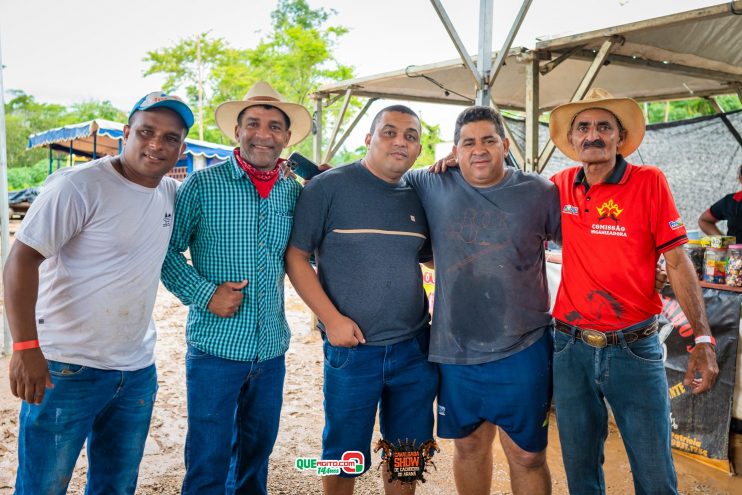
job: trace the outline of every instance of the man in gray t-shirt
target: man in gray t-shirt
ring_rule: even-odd
[[[558,195],[552,183],[544,178],[512,169],[503,169],[503,178],[495,185],[480,187],[471,185],[459,169],[451,169],[447,174],[432,174],[420,169],[409,173],[407,178],[422,199],[430,225],[436,266],[436,301],[429,357],[432,362],[455,364],[481,364],[505,358],[531,345],[543,335],[545,326],[551,323],[550,307],[544,261],[544,242],[554,238],[559,227]]]
[[[378,405],[382,437],[392,444],[407,439],[419,445],[433,437],[433,407],[438,381],[436,366],[427,360],[429,321],[419,262],[430,259],[427,223],[422,206],[414,190],[400,180],[420,154],[420,120],[408,107],[396,105],[383,109],[374,119],[370,133],[366,136],[367,154],[361,161],[326,172],[312,180],[302,192],[296,207],[292,234],[286,254],[286,271],[297,292],[319,318],[324,340],[324,373],[325,425],[322,442],[324,460],[345,460],[348,454],[362,454],[363,473],[371,466],[370,445]],[[344,469],[339,476],[322,476],[325,493],[352,493],[355,477],[362,473]],[[391,482],[386,465],[383,476],[387,493],[414,493],[414,486]],[[317,260],[317,275],[308,261],[313,251]]]
[[[438,398],[438,436],[455,439],[454,472],[458,493],[470,495],[490,492],[492,474],[492,444],[499,426],[502,446],[509,462],[513,493],[550,493],[550,477],[545,455],[551,394],[551,340],[548,290],[545,270],[544,243],[559,236],[559,197],[555,187],[546,179],[503,167],[508,145],[500,115],[489,107],[470,107],[460,114],[456,121],[454,155],[461,169],[438,175],[415,171],[406,177],[418,193],[425,209],[431,233],[436,272],[435,311],[431,335],[430,360],[440,363],[440,384]]]

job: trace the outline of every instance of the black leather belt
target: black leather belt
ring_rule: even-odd
[[[617,345],[621,342],[618,336],[618,331],[602,332],[570,325],[556,319],[555,324],[555,328],[561,332],[572,336],[574,328],[574,337],[581,340],[588,345],[597,348],[602,348],[611,345]],[[632,343],[650,336],[657,332],[658,326],[656,321],[646,326],[629,331],[623,331],[624,340],[628,344]]]

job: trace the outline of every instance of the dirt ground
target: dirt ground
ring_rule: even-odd
[[[286,360],[287,372],[279,437],[270,460],[269,493],[279,495],[309,495],[321,493],[321,480],[314,475],[299,472],[293,467],[296,457],[319,457],[323,421],[322,398],[322,351],[315,332],[310,332],[311,315],[287,282],[286,309],[293,336]],[[184,470],[182,458],[186,429],[186,406],[184,356],[185,352],[184,328],[187,309],[161,286],[155,311],[159,335],[156,353],[159,378],[159,390],[144,458],[141,467],[137,493],[145,495],[178,493]],[[7,377],[8,357],[0,358],[0,495],[12,494],[15,479],[18,417],[19,401],[10,394]],[[675,459],[682,494],[734,495],[742,493],[742,478],[729,476],[680,457]],[[612,428],[606,447],[606,477],[609,494],[633,493],[629,466],[618,433]],[[417,493],[424,495],[456,494],[451,467],[453,446],[451,441],[440,440],[441,452],[435,458],[437,469],[426,475],[427,482],[418,487]],[[553,480],[553,492],[557,495],[568,494],[555,424],[552,417],[548,458]],[[496,440],[492,494],[510,494],[507,464]],[[375,459],[373,468],[357,480],[356,493],[360,495],[381,494],[383,490]],[[87,456],[82,452],[69,489],[69,494],[83,494]],[[380,436],[377,429],[374,435],[374,442]]]

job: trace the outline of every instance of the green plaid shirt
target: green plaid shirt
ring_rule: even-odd
[[[232,156],[229,160],[196,172],[187,178],[177,192],[172,236],[162,270],[162,280],[166,287],[190,308],[186,328],[187,341],[199,350],[215,356],[238,361],[267,360],[284,354],[289,347],[290,332],[284,313],[284,254],[292,227],[294,208],[302,187],[294,180],[280,174],[268,198],[261,199],[251,181]],[[241,306],[232,318],[221,318],[207,310],[207,306],[218,285],[227,281],[237,282],[247,279],[248,283]],[[189,248],[193,266],[188,264],[183,252]]]

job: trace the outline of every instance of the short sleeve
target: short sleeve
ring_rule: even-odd
[[[326,233],[326,225],[329,212],[329,202],[319,179],[315,179],[305,186],[300,195],[295,208],[293,226],[289,245],[308,253],[314,252],[320,245]]]
[[[547,209],[546,214],[546,231],[547,239],[561,244],[561,211],[559,190],[557,189],[556,185],[551,182],[549,182],[546,194],[546,205]]]
[[[655,245],[658,252],[663,253],[671,249],[687,242],[687,232],[679,214],[666,179],[663,173],[657,168],[656,172],[653,195],[650,199],[653,203],[650,216],[651,231],[655,239]]]
[[[46,258],[57,255],[65,244],[82,230],[85,222],[85,201],[73,183],[65,176],[51,176],[41,193],[32,204],[23,221],[20,229],[16,235],[16,239],[31,247]]]
[[[424,202],[426,190],[425,186],[426,180],[424,179],[429,179],[428,174],[435,175],[425,169],[414,169],[406,172],[403,176],[402,183],[414,189],[420,199]]]
[[[728,220],[728,216],[727,213],[729,201],[732,200],[732,195],[727,195],[722,198],[713,204],[708,210],[713,217],[718,221],[723,220]]]

